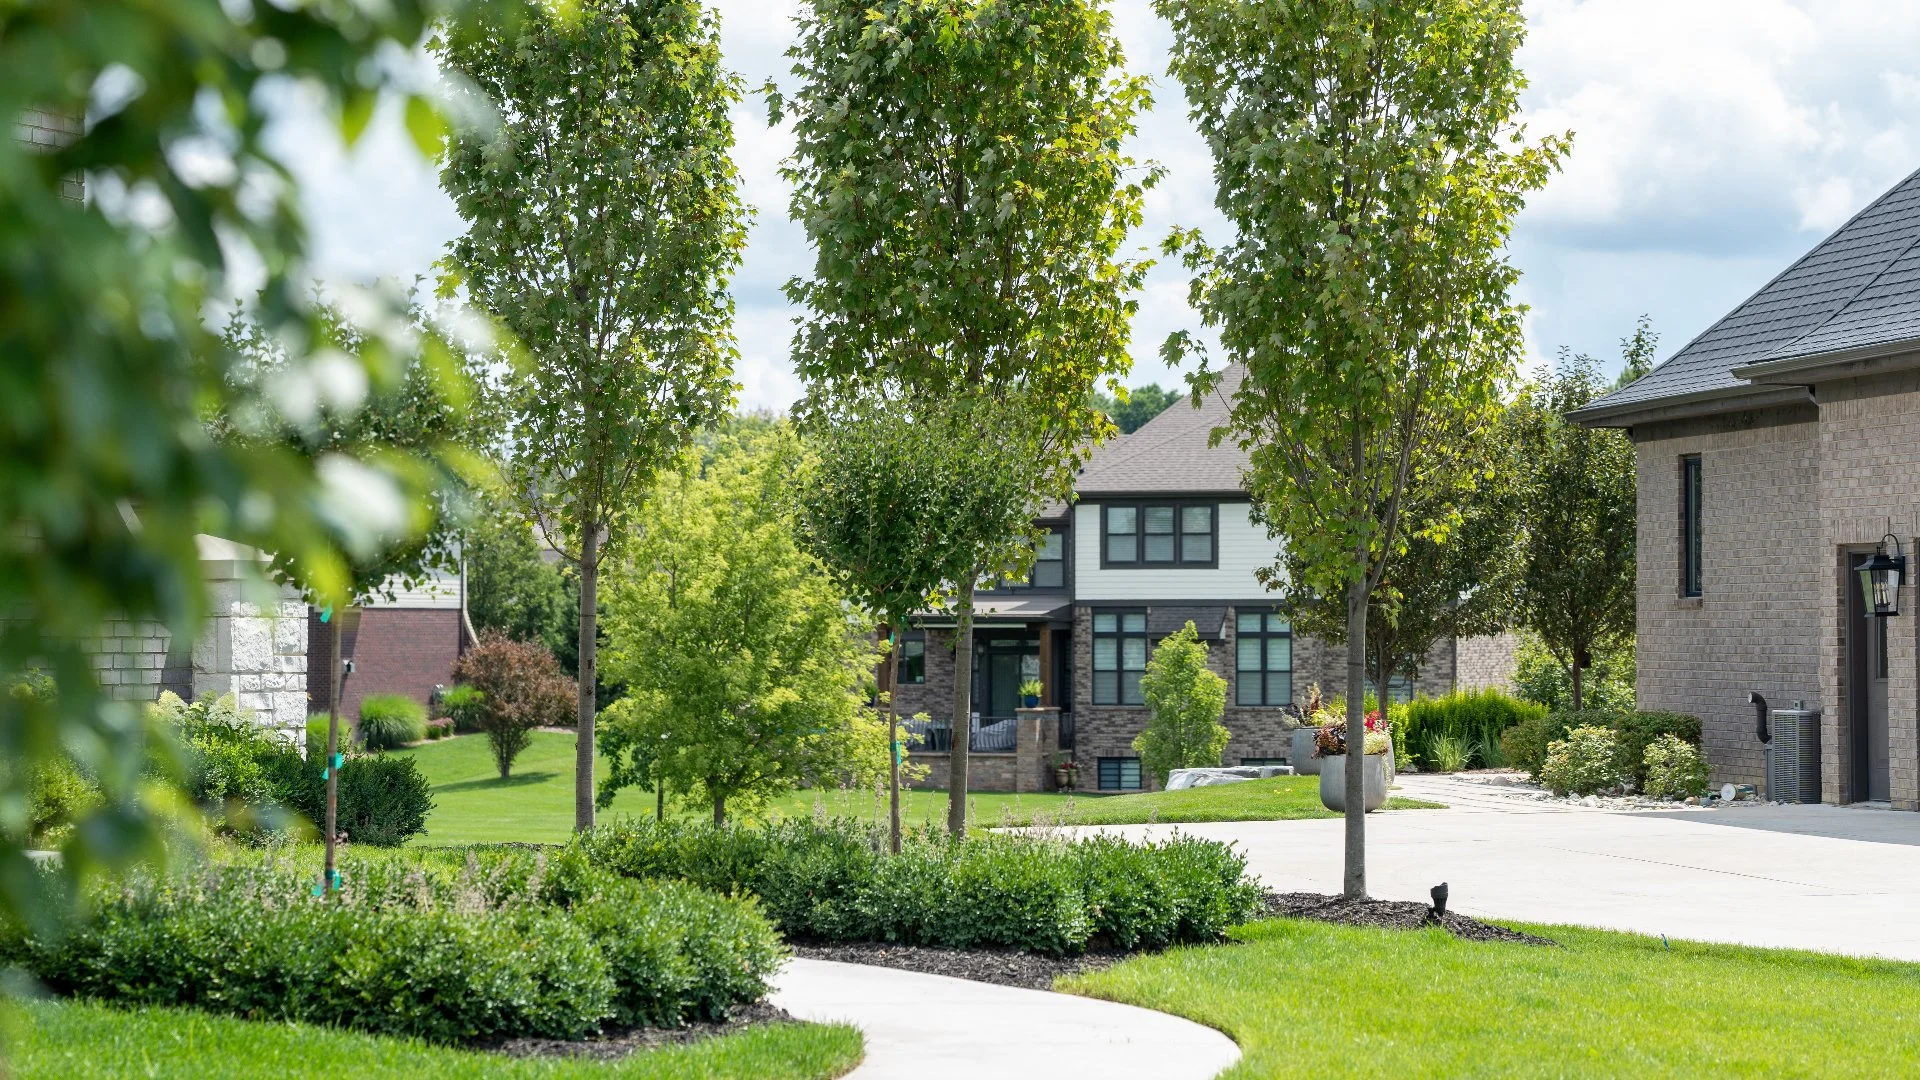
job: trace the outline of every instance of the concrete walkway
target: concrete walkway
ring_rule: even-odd
[[[795,958],[777,976],[771,1002],[802,1020],[851,1023],[861,1030],[865,1044],[865,1061],[849,1075],[851,1080],[1005,1080],[1098,1076],[1105,1080],[1205,1080],[1240,1059],[1238,1047],[1221,1032],[1173,1016],[1112,1002],[878,967]]]
[[[1710,941],[1806,949],[1920,961],[1920,814],[1859,807],[1779,806],[1621,812],[1539,802],[1467,777],[1401,776],[1398,794],[1446,803],[1450,810],[1378,812],[1367,819],[1369,893],[1379,898],[1426,901],[1431,885],[1448,881],[1452,909],[1478,916],[1552,923],[1571,923]],[[1342,879],[1342,821],[1320,820],[1108,827],[1133,838],[1170,829],[1237,843],[1266,885],[1280,891],[1339,892]]]

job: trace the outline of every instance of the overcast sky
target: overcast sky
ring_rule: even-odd
[[[1653,318],[1663,360],[1920,162],[1920,0],[1530,0],[1522,63],[1532,82],[1523,102],[1532,132],[1574,131],[1573,152],[1565,170],[1532,199],[1516,230],[1511,257],[1524,273],[1518,297],[1529,306],[1528,346],[1535,360],[1567,345],[1618,366],[1618,341],[1643,311]],[[323,280],[424,275],[462,224],[391,112],[385,110],[351,156],[311,117],[283,124],[279,134],[300,175]],[[786,358],[792,318],[780,286],[811,265],[802,232],[787,217],[787,193],[775,170],[792,145],[789,131],[766,127],[764,105],[755,97],[736,112],[737,159],[756,218],[736,284],[743,406],[783,408],[799,391]],[[1133,155],[1167,167],[1134,245],[1153,248],[1173,225],[1225,228],[1212,206],[1211,160],[1188,120],[1179,86],[1164,73],[1170,36],[1144,0],[1110,0],[1132,70],[1154,78],[1157,106],[1142,120]],[[727,63],[752,86],[771,76],[788,83],[786,50],[799,0],[720,0]],[[1132,385],[1177,380],[1156,358],[1167,332],[1198,324],[1185,303],[1185,274],[1164,264],[1153,272],[1134,329]]]

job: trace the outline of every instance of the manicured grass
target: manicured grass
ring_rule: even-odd
[[[427,823],[427,832],[413,842],[433,846],[504,842],[563,842],[571,833],[573,818],[574,735],[541,731],[516,762],[511,779],[500,781],[484,737],[470,734],[395,752],[413,755],[434,790],[436,806]],[[971,819],[982,826],[1165,823],[1334,817],[1319,803],[1316,777],[1282,778],[1176,792],[1152,792],[1123,795],[1040,793],[975,793],[969,796]],[[800,790],[775,799],[760,816],[775,818],[825,814],[882,823],[888,818],[885,791]],[[902,816],[907,825],[940,825],[946,820],[947,793],[937,790],[903,791]],[[602,818],[654,813],[654,800],[650,791],[625,789]],[[1387,809],[1435,808],[1439,805],[1394,797]]]
[[[49,1078],[202,1077],[402,1077],[406,1080],[477,1077],[649,1080],[758,1080],[764,1078],[823,1080],[848,1073],[863,1055],[859,1033],[852,1027],[790,1024],[758,1027],[726,1037],[639,1053],[613,1063],[555,1059],[526,1060],[297,1024],[246,1021],[179,1009],[122,1010],[90,1002],[42,1001],[27,1004],[9,1032],[5,1062],[15,1076]]]
[[[1060,980],[1059,988],[1182,1015],[1224,1031],[1239,1043],[1246,1057],[1225,1078],[1347,1075],[1405,1077],[1904,1076],[1920,1075],[1920,965],[1686,942],[1559,926],[1519,927],[1559,942],[1559,949],[1461,941],[1439,930],[1402,932],[1349,928],[1308,921],[1272,920],[1234,930],[1242,944],[1182,949],[1138,958],[1101,972]]]
[[[1287,776],[1169,792],[1149,792],[1066,801],[1062,804],[1014,814],[1008,823],[1025,825],[1048,824],[1068,825],[1091,824],[1182,823],[1251,820],[1278,820],[1338,817],[1320,803],[1318,778],[1311,776]],[[1444,808],[1440,804],[1390,796],[1384,810]]]

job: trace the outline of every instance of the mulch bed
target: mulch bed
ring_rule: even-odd
[[[880,943],[796,943],[791,946],[794,955],[811,959],[873,965],[1030,989],[1050,989],[1055,977],[1099,970],[1126,959],[1129,954],[1118,951],[1096,951],[1073,957],[1056,957],[1001,950],[963,950]]]
[[[1310,919],[1345,925],[1403,930],[1440,926],[1462,940],[1494,941],[1541,946],[1555,946],[1555,941],[1490,924],[1453,912],[1435,918],[1429,905],[1416,902],[1379,900],[1370,898],[1352,899],[1337,895],[1266,892],[1264,900],[1268,916]]]
[[[727,1022],[695,1022],[679,1028],[637,1028],[579,1041],[533,1038],[510,1039],[493,1049],[508,1056],[532,1058],[543,1057],[565,1057],[604,1061],[620,1059],[634,1053],[726,1035],[764,1024],[795,1022],[795,1018],[783,1010],[765,1002],[736,1007]]]

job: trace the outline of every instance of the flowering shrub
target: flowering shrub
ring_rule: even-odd
[[[1316,756],[1343,756],[1347,751],[1347,733],[1344,717],[1330,721],[1321,721],[1316,739]],[[1391,743],[1391,734],[1377,709],[1367,712],[1364,721],[1366,732],[1364,750],[1365,755],[1383,755],[1388,753]],[[1315,719],[1329,715],[1328,710],[1322,710]]]

